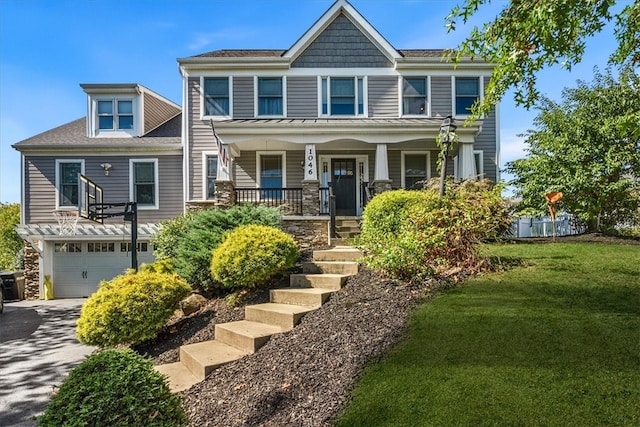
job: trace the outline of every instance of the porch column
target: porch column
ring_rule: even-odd
[[[389,178],[388,165],[387,144],[377,144],[376,149],[375,168],[374,179],[373,183],[375,194],[379,194],[385,191],[391,190],[391,181]]]
[[[477,179],[477,173],[475,165],[474,147],[473,143],[464,142],[460,144],[459,151],[459,178],[462,180]]]
[[[302,181],[302,216],[320,216],[320,195],[319,190],[320,186],[318,180],[306,180],[306,179]]]
[[[226,181],[215,179],[215,197],[217,201],[216,206],[229,207],[235,205],[236,203],[235,183],[230,180],[224,180]]]
[[[309,144],[305,146],[304,174],[304,181],[318,181],[317,164],[317,160],[316,153],[315,144]]]

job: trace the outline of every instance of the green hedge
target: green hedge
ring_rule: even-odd
[[[173,313],[178,303],[192,291],[189,285],[182,279],[175,275],[145,271],[141,271],[137,273],[121,275],[108,282],[102,282],[98,290],[83,305],[77,324],[77,338],[85,344],[106,347],[121,344],[133,344],[154,338]]]
[[[121,427],[137,426],[154,427],[177,427],[187,425],[187,420],[178,397],[171,394],[163,376],[154,370],[152,362],[130,350],[107,350],[91,356],[70,372],[69,376],[54,396],[42,417],[38,419],[39,426],[46,427],[75,426],[98,426]]]
[[[211,262],[211,272],[214,278],[228,288],[253,288],[265,283],[278,274],[284,272],[294,266],[300,254],[294,239],[288,234],[278,229],[272,227],[256,225],[249,225],[240,227],[224,235],[224,241],[214,250]]]

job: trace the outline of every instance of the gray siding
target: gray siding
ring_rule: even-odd
[[[477,137],[474,149],[483,151],[483,162],[484,174],[483,178],[487,178],[496,182],[497,176],[498,159],[496,157],[496,140],[497,136],[496,129],[496,120],[495,109],[483,120],[482,132]]]
[[[391,184],[392,188],[402,188],[401,173],[401,150],[388,150],[387,157],[388,155],[388,162],[389,178],[392,182]]]
[[[178,114],[181,110],[174,106],[147,92],[143,92],[144,114],[144,132],[145,134],[156,128]]]
[[[341,68],[372,67],[380,67],[389,68],[393,65],[374,44],[344,15],[340,14],[307,48],[292,64],[292,68],[311,68],[318,67]]]
[[[234,175],[236,187],[244,187],[253,188],[257,186],[256,171],[256,151],[243,151],[240,157],[235,159],[235,164]]]
[[[202,172],[203,172],[202,155],[203,151],[214,152],[217,150],[210,123],[200,118],[201,99],[200,98],[200,78],[190,78],[188,84],[188,102],[189,108],[188,125],[189,151],[184,155],[188,155],[189,171],[188,177],[190,185],[187,200],[202,200],[203,191]]]
[[[368,99],[369,117],[399,117],[398,106],[398,78],[393,76],[372,76],[368,78]]]
[[[318,116],[318,97],[317,78],[314,76],[307,76],[303,77],[287,77],[287,116],[291,118],[314,118]]]
[[[431,116],[434,117],[440,116],[445,117],[452,112],[452,99],[451,76],[431,76]]]
[[[92,157],[68,156],[58,158],[84,160],[85,170],[84,174],[103,188],[105,203],[120,203],[129,201],[129,158],[140,159],[151,158],[158,159],[158,177],[159,209],[150,210],[140,209],[138,213],[138,219],[139,223],[155,222],[173,217],[183,212],[182,181],[182,155],[170,155],[148,156],[96,156]],[[56,209],[55,172],[56,157],[47,156],[25,156],[25,168],[26,172],[25,183],[27,190],[25,200],[25,223],[56,223],[50,212]],[[100,163],[112,163],[112,168],[109,176],[105,176]],[[122,217],[117,217],[105,221],[105,223],[122,223]]]
[[[253,77],[233,77],[233,114],[234,118],[254,118],[254,81]]]

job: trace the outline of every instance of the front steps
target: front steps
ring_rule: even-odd
[[[362,252],[350,247],[338,247],[327,250],[313,252],[314,261],[303,263],[303,273],[290,275],[290,288],[270,290],[270,303],[245,306],[245,320],[215,325],[215,340],[182,346],[180,350],[180,362],[156,366],[155,369],[168,377],[169,385],[172,392],[182,391],[201,381],[219,366],[240,359],[246,355],[254,353],[269,340],[272,335],[289,331],[296,325],[305,314],[318,308],[327,301],[331,294],[340,289],[350,275],[355,275],[358,271],[358,264],[355,260],[362,256]]]

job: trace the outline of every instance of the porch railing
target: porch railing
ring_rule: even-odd
[[[320,187],[319,190],[320,215],[330,215],[330,192],[329,187]]]
[[[235,188],[236,204],[249,203],[250,204],[281,208],[284,215],[302,215],[303,211],[302,196],[302,188]]]

